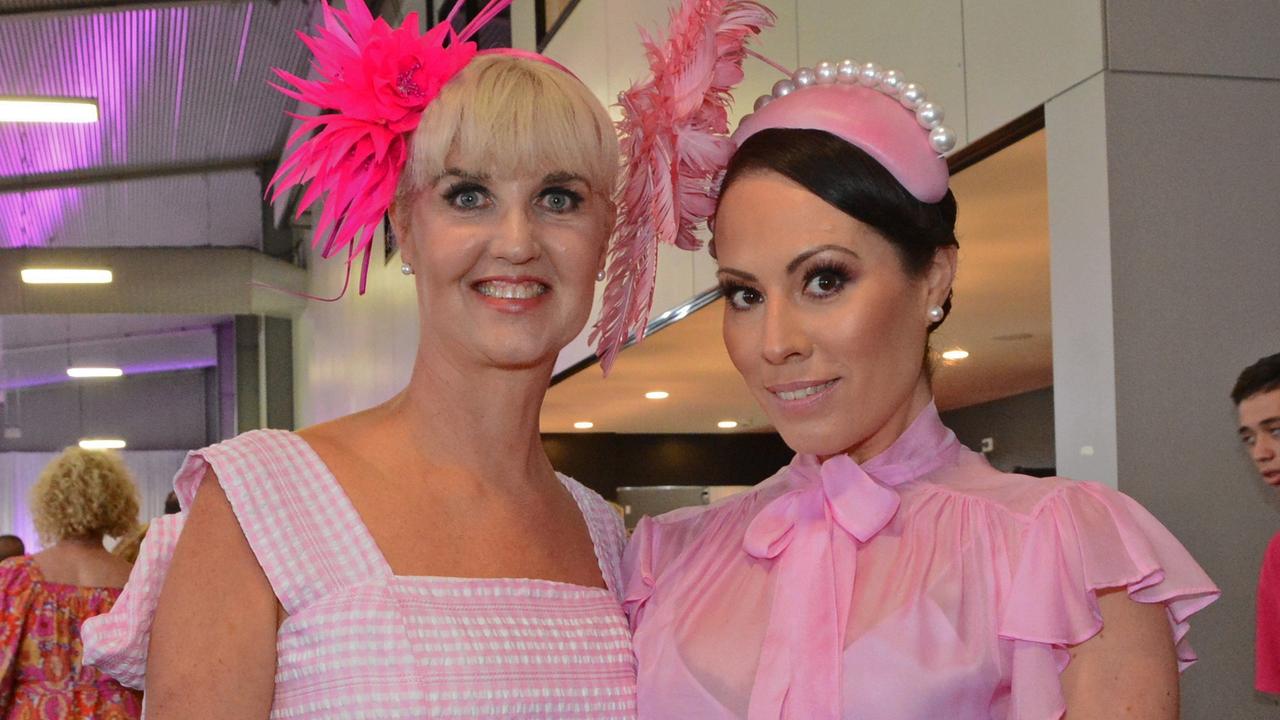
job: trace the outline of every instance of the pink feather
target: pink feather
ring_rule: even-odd
[[[297,205],[298,216],[323,197],[323,205],[312,242],[326,259],[346,248],[348,265],[362,255],[360,292],[364,294],[373,234],[390,206],[409,153],[409,137],[439,90],[477,54],[476,45],[468,38],[512,0],[491,0],[461,34],[445,23],[419,34],[417,15],[411,12],[397,29],[381,18],[373,18],[362,0],[352,0],[345,11],[323,5],[323,23],[315,36],[299,35],[314,55],[313,67],[319,80],[309,81],[277,69],[276,74],[286,85],[271,84],[287,96],[323,110],[318,116],[294,116],[303,122],[287,143],[293,152],[282,162],[267,190],[273,201],[297,185],[308,185]]]
[[[773,23],[776,16],[766,7],[752,0],[686,0],[671,16],[667,40],[661,46],[642,30],[641,37],[651,69],[651,77],[619,95],[623,117],[618,126],[627,167],[619,199],[619,219],[609,253],[610,263],[602,310],[590,336],[606,376],[630,335],[638,341],[644,337],[652,305],[659,243],[668,243],[690,251],[701,247],[694,230],[714,211],[717,184],[713,182],[732,156],[733,145],[728,136],[728,110],[732,88],[743,78],[742,63],[747,42]]]

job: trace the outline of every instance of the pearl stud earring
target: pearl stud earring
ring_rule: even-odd
[[[606,274],[604,270],[597,272],[596,278],[597,282],[603,282],[606,278]]]
[[[402,274],[407,276],[415,273],[411,265],[404,261],[401,266],[401,270]]]
[[[939,322],[943,320],[945,316],[945,310],[940,306],[935,306],[929,309],[928,314],[929,319],[933,322]]]

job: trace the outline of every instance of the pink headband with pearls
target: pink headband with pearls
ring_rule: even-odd
[[[948,167],[941,155],[955,148],[956,134],[942,125],[943,111],[936,104],[925,100],[923,91],[894,70],[883,71],[873,63],[860,64],[847,59],[838,63],[820,62],[813,68],[802,68],[774,85],[772,93],[757,99],[754,112],[742,119],[732,138],[739,147],[752,135],[769,128],[814,129],[829,132],[866,152],[889,171],[911,194],[923,202],[934,203],[946,196],[949,176]]]

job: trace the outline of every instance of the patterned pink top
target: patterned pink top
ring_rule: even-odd
[[[755,489],[707,507],[681,509],[640,523],[627,551],[627,607],[633,623],[639,682],[639,714],[642,719],[887,720],[942,718],[949,720],[1057,720],[1066,710],[1058,674],[1070,663],[1069,647],[1086,641],[1103,628],[1095,592],[1122,586],[1135,601],[1163,606],[1182,670],[1196,659],[1186,640],[1189,617],[1219,596],[1217,588],[1168,530],[1132,499],[1098,484],[1001,473],[957,442],[931,404],[888,450],[860,465],[844,454],[822,461],[803,455]]]
[[[251,547],[288,615],[278,632],[273,718],[628,718],[635,717],[635,671],[627,622],[619,606],[619,564],[625,538],[619,517],[602,498],[564,475],[560,479],[576,500],[588,524],[607,590],[536,579],[477,579],[394,575],[341,487],[307,443],[292,432],[265,429],[192,453],[174,480],[183,507],[189,507],[207,467],[213,467]],[[150,627],[159,593],[185,514],[161,517],[151,527],[128,585],[112,612],[84,625],[85,660],[131,687],[143,687]]]

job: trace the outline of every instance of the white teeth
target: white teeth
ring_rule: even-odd
[[[781,399],[787,401],[797,400],[814,395],[825,390],[834,384],[835,380],[793,391],[780,391],[775,394]]]
[[[547,286],[535,281],[529,281],[516,283],[497,281],[480,282],[476,287],[477,291],[486,296],[502,299],[530,299],[542,295],[548,291]]]

